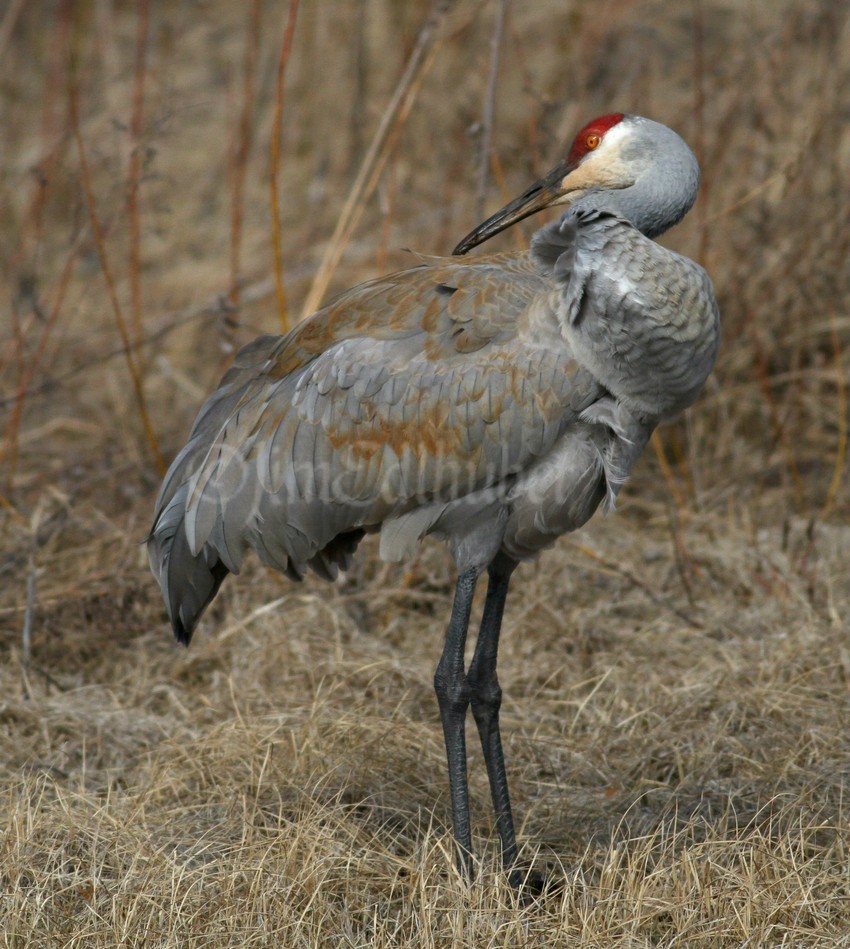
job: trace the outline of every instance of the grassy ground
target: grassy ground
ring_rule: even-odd
[[[280,327],[270,190],[276,102],[283,106],[278,181],[283,282],[290,320],[307,301],[345,200],[419,36],[426,4],[373,0],[301,3],[281,100],[275,89],[287,4],[150,3],[11,2],[0,15],[0,271],[2,275],[0,587],[0,875],[3,946],[850,946],[850,746],[850,496],[847,467],[847,381],[850,376],[850,60],[850,17],[837,2],[710,0],[683,6],[645,0],[514,4],[508,15],[495,100],[490,187],[476,194],[496,3],[459,0],[448,12],[387,138],[386,161],[331,277],[327,293],[411,261],[402,248],[445,254],[477,220],[549,167],[582,121],[615,108],[649,115],[676,127],[699,151],[705,178],[697,208],[664,242],[704,262],[714,279],[725,325],[722,355],[700,403],[647,453],[618,510],[517,572],[500,659],[507,752],[525,865],[548,871],[549,889],[539,900],[521,904],[500,877],[481,755],[470,754],[479,878],[467,889],[453,871],[442,741],[431,684],[454,583],[444,550],[431,542],[404,568],[382,566],[369,542],[344,582],[291,584],[253,564],[225,585],[188,653],[172,645],[142,547],[159,478],[157,453],[170,460],[237,344]],[[533,224],[498,238],[502,247],[525,239]]]

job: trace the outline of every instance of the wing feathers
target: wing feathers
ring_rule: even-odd
[[[283,338],[263,337],[241,350],[221,386],[200,411],[187,446],[175,462],[161,492],[154,532],[160,577],[169,612],[187,636],[226,573],[239,571],[246,548],[253,547],[265,563],[299,578],[309,566],[328,579],[347,563],[362,533],[382,525],[381,552],[390,559],[404,558],[457,500],[470,495],[470,513],[483,508],[485,493],[527,466],[553,446],[565,424],[575,420],[576,369],[567,346],[542,346],[530,321],[542,315],[532,307],[547,287],[530,256],[500,256],[475,262],[442,260],[353,289]]]

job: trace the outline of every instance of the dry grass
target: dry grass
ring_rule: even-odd
[[[645,458],[619,510],[518,572],[501,657],[509,764],[526,865],[549,869],[550,888],[539,901],[520,904],[498,873],[485,777],[476,750],[470,765],[481,877],[466,889],[453,870],[442,742],[430,683],[453,585],[445,553],[432,543],[404,570],[382,566],[371,543],[344,584],[292,586],[254,565],[226,584],[190,651],[173,648],[141,547],[159,474],[138,406],[146,404],[158,449],[171,458],[236,344],[279,326],[269,192],[277,70],[288,4],[153,4],[129,3],[11,3],[0,17],[0,180],[3,380],[0,717],[2,936],[4,946],[850,946],[849,802],[850,518],[846,448],[850,329],[850,61],[850,16],[831,0],[703,0],[690,6],[638,0],[513,5],[508,18],[496,101],[491,209],[549,165],[579,121],[615,107],[651,115],[678,128],[700,150],[706,180],[699,206],[667,242],[707,262],[724,312],[724,351],[704,399]],[[287,68],[278,182],[285,294],[292,313],[299,312],[355,174],[417,41],[422,3],[302,3]],[[332,290],[407,263],[402,247],[445,253],[472,223],[479,163],[475,126],[486,104],[496,3],[459,0],[445,17],[407,114],[393,122],[385,165],[332,281]],[[133,351],[123,352],[118,312]]]

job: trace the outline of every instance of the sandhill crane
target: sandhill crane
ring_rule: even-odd
[[[498,638],[513,568],[587,521],[601,502],[609,509],[656,425],[693,403],[713,365],[719,340],[718,310],[709,279],[700,266],[652,241],[686,215],[696,196],[700,171],[692,151],[674,131],[646,118],[618,113],[596,118],[579,132],[565,161],[470,233],[448,258],[423,258],[416,267],[353,287],[282,337],[263,336],[244,348],[202,409],[159,494],[148,551],[177,639],[187,645],[200,617],[228,573],[239,573],[246,550],[296,580],[309,568],[330,581],[347,567],[364,533],[380,531],[380,556],[388,561],[404,560],[427,533],[447,540],[458,573],[453,606],[434,682],[447,751],[452,813],[460,870],[468,876],[472,866],[465,742],[465,713],[471,707],[483,747],[505,868],[513,866],[517,850],[499,729],[500,690],[496,673]],[[531,213],[555,205],[568,205],[563,215],[534,233],[530,251],[461,258],[466,251]],[[464,669],[464,649],[476,581],[486,569],[490,578],[478,638],[469,669]]]

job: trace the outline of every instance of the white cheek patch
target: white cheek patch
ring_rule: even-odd
[[[627,124],[625,119],[606,132],[596,152],[598,154],[608,150],[617,151],[622,143],[632,135],[632,130]]]

